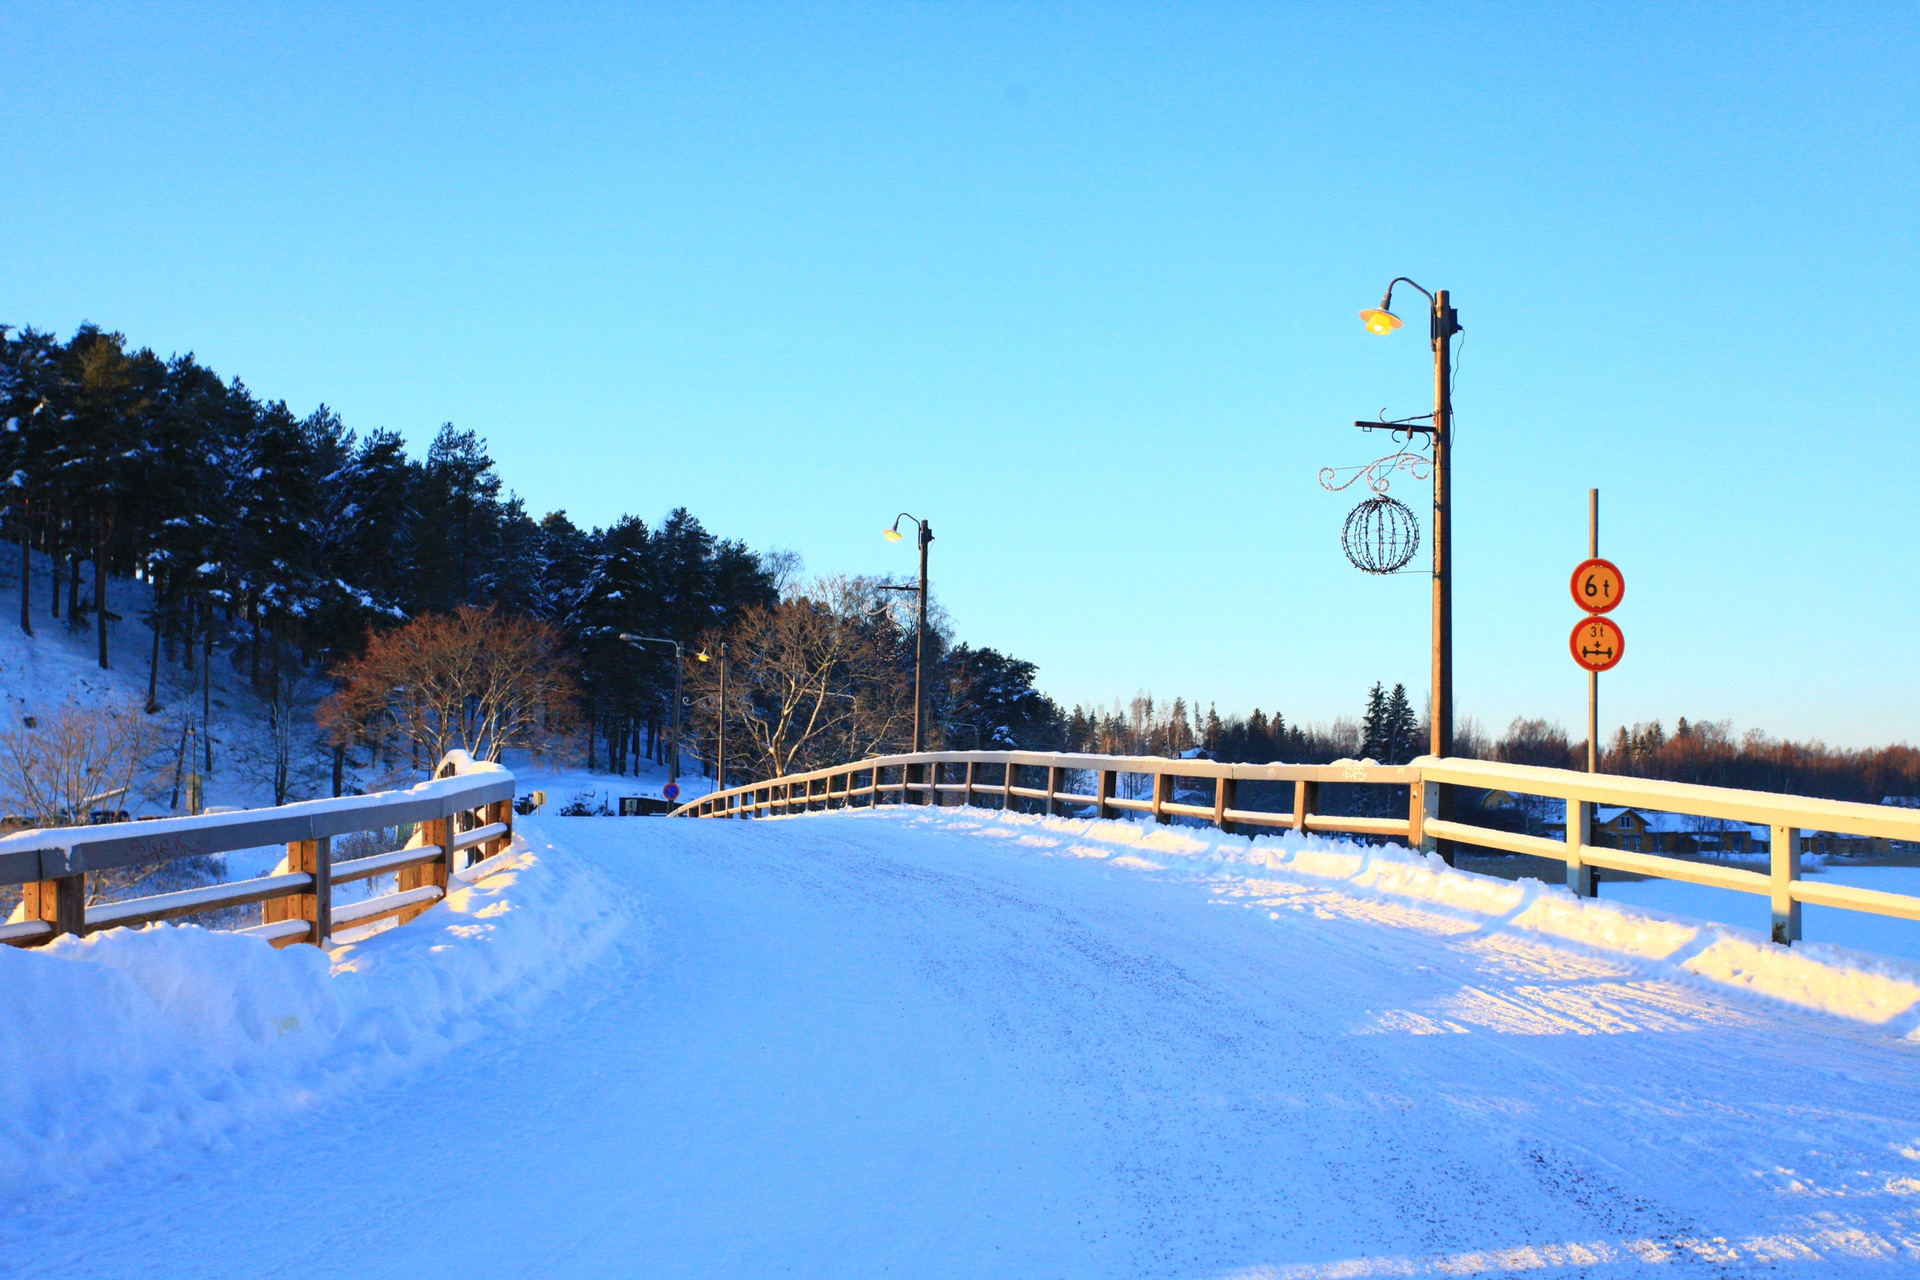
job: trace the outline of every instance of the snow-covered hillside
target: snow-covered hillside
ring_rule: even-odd
[[[1920,1271],[1920,973],[1817,948],[1791,954],[1746,934],[1448,870],[1399,850],[966,810],[891,809],[746,823],[532,817],[515,879],[333,957],[171,928],[0,955],[1,1160],[0,1273],[24,1275],[577,1276],[645,1275],[1370,1277],[1441,1274],[1901,1276]]]
[[[146,707],[153,634],[143,620],[150,594],[144,583],[115,579],[109,583],[110,608],[120,619],[109,624],[109,670],[101,670],[91,616],[86,631],[70,631],[67,618],[53,619],[48,608],[49,566],[45,556],[35,555],[32,621],[35,635],[28,637],[19,628],[19,560],[18,551],[0,557],[0,713],[10,725],[68,703],[96,705],[106,700]],[[207,804],[250,807],[273,802],[264,761],[269,754],[263,729],[264,713],[243,672],[235,670],[224,654],[217,654],[212,671],[211,706],[215,765],[205,780]],[[162,657],[157,692],[156,734],[176,756],[181,731],[190,716],[199,732],[202,671],[191,673]],[[132,808],[145,814],[166,814],[171,802],[171,776],[162,778],[163,794],[135,798]]]

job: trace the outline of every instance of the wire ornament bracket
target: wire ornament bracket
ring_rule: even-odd
[[[1331,492],[1339,492],[1364,478],[1367,488],[1376,495],[1387,494],[1394,471],[1404,472],[1416,481],[1428,480],[1432,474],[1433,460],[1425,454],[1401,451],[1357,467],[1324,467],[1319,472],[1319,485]],[[1344,474],[1348,477],[1343,480],[1338,479]]]

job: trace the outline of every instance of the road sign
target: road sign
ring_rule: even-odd
[[[673,782],[668,782],[662,789],[663,798],[669,802],[677,801],[681,793],[679,786]]]
[[[1619,568],[1610,561],[1598,558],[1592,558],[1582,562],[1575,570],[1570,581],[1571,593],[1576,604],[1588,613],[1601,614],[1611,611],[1620,601],[1624,592],[1624,580]]]
[[[1570,636],[1570,649],[1575,660],[1582,667],[1593,672],[1603,672],[1611,669],[1619,663],[1624,651],[1624,637],[1618,625],[1608,617],[1592,616],[1579,621]]]

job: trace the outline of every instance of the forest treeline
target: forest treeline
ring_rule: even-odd
[[[629,514],[604,527],[580,528],[561,510],[536,517],[506,485],[477,434],[446,424],[417,460],[392,430],[357,433],[324,405],[303,416],[184,355],[165,358],[90,324],[64,341],[49,333],[0,326],[0,473],[9,477],[0,533],[17,551],[22,581],[19,627],[56,625],[96,633],[100,665],[108,665],[114,579],[141,579],[151,590],[132,593],[152,631],[147,703],[153,708],[162,664],[231,661],[260,692],[283,748],[273,771],[277,799],[291,786],[301,745],[288,738],[338,670],[364,653],[370,637],[411,620],[476,608],[543,621],[555,630],[577,691],[577,731],[590,762],[626,773],[642,753],[664,759],[675,659],[666,645],[635,650],[621,634],[668,638],[689,647],[759,627],[774,613],[833,614],[847,644],[828,655],[798,719],[807,746],[794,760],[856,742],[864,749],[904,748],[912,717],[864,715],[855,733],[819,707],[843,701],[854,673],[888,688],[867,702],[891,705],[912,678],[912,619],[867,590],[847,599],[842,585],[796,582],[794,557],[717,536],[681,508],[654,525]],[[957,643],[944,628],[934,633],[930,741],[970,745],[1056,745],[1057,709],[1033,688],[1033,664]],[[749,645],[732,713],[743,718],[735,743],[748,743],[756,715],[796,712],[767,704]],[[333,743],[335,788],[350,742]],[[689,701],[689,728],[698,733],[702,710]]]
[[[1145,691],[1105,709],[1078,705],[1067,718],[1064,734],[1072,749],[1112,754],[1174,755],[1201,749],[1215,759],[1249,763],[1325,763],[1352,757],[1400,765],[1426,752],[1428,730],[1401,685],[1375,684],[1359,702],[1358,715],[1315,724],[1290,723],[1281,713],[1220,716],[1211,705],[1201,714],[1184,698],[1158,702]],[[1755,728],[1736,735],[1730,722],[1679,718],[1670,732],[1658,720],[1620,727],[1604,746],[1598,760],[1601,772],[1876,804],[1889,797],[1920,797],[1920,750],[1904,744],[1873,748],[1835,748],[1820,742],[1781,740]],[[1455,756],[1579,770],[1586,768],[1586,741],[1571,739],[1564,727],[1542,719],[1520,717],[1497,736],[1486,735],[1471,718],[1462,718],[1455,731]]]

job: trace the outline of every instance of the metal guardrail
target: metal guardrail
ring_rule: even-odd
[[[403,791],[311,801],[251,811],[93,826],[29,830],[0,838],[0,885],[23,885],[23,900],[0,929],[0,943],[32,947],[61,936],[190,916],[253,903],[263,903],[263,923],[238,931],[265,937],[279,947],[303,941],[321,946],[334,932],[397,916],[404,925],[446,895],[452,876],[466,874],[510,846],[515,776],[499,764],[476,762],[457,749],[438,764],[434,779]],[[87,905],[85,873],[279,844],[288,851],[280,866],[267,876],[174,892]],[[413,823],[415,830],[404,849],[336,863],[330,850],[333,837]],[[398,875],[397,892],[333,908],[333,885],[389,873]]]
[[[1801,833],[1827,832],[1920,843],[1920,810],[1466,759],[1421,757],[1402,767],[1343,761],[1331,765],[1237,764],[1203,760],[1029,752],[934,752],[878,757],[710,793],[679,807],[672,817],[763,817],[895,802],[976,804],[991,801],[1008,810],[1033,800],[1048,814],[1087,809],[1102,819],[1140,811],[1165,824],[1180,816],[1203,820],[1228,831],[1258,827],[1387,837],[1418,847],[1433,839],[1561,861],[1572,891],[1591,896],[1595,867],[1763,895],[1771,903],[1773,940],[1788,945],[1801,938],[1801,907],[1806,903],[1920,921],[1920,897],[1802,880]],[[1769,869],[1766,873],[1594,844],[1593,811],[1598,805],[1614,805],[1769,827]],[[1434,789],[1445,784],[1560,800],[1566,805],[1565,837],[1554,839],[1430,817]],[[1318,809],[1318,788],[1325,783],[1409,787],[1406,819],[1323,814]],[[1292,810],[1280,813],[1238,807],[1238,787],[1247,780],[1293,783]],[[1175,779],[1213,782],[1211,805],[1175,802]],[[1150,777],[1151,797],[1121,797],[1115,784],[1122,773]],[[1044,771],[1044,786],[1028,786],[1027,771]],[[1091,792],[1069,790],[1082,776],[1092,783]]]

